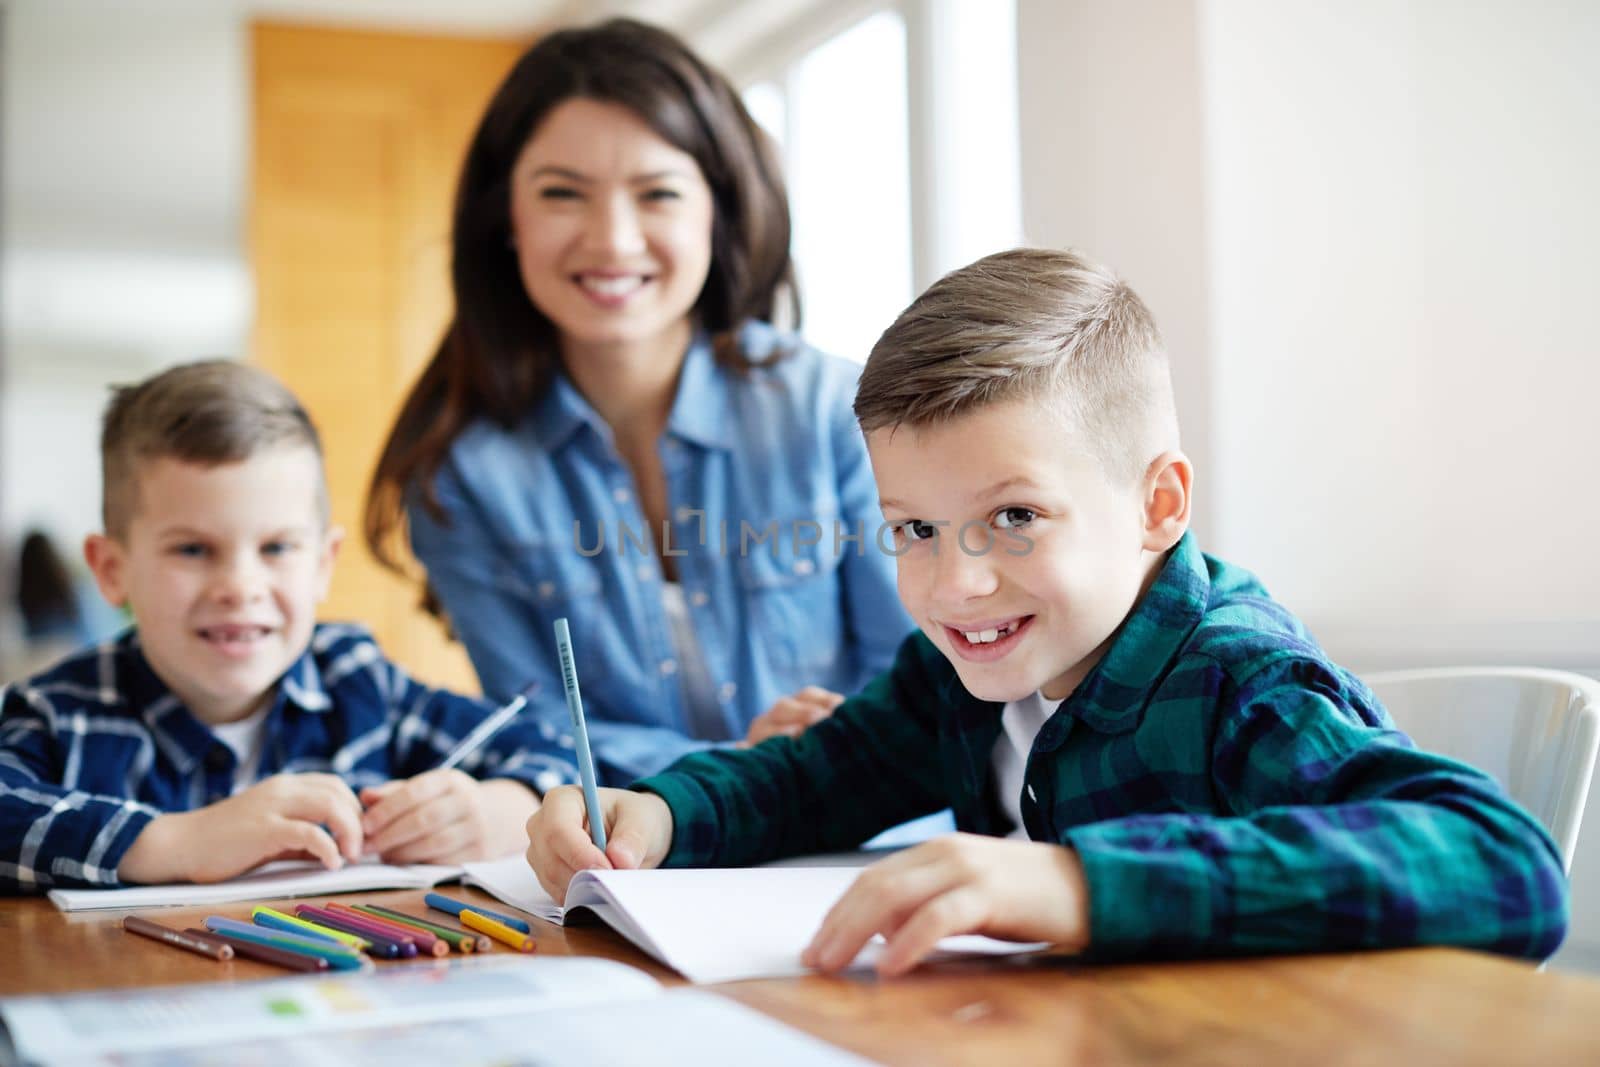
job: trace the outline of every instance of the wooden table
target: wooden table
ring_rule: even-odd
[[[1600,980],[1536,971],[1526,965],[1461,950],[1430,949],[1358,954],[1090,967],[1062,958],[946,963],[888,983],[866,977],[754,980],[717,986],[715,991],[827,1040],[883,1062],[923,1065],[954,1064],[1219,1065],[1478,1064],[1495,1067],[1521,1063],[1560,1067],[1600,1063]],[[242,959],[221,964],[127,934],[118,928],[121,912],[62,914],[42,898],[0,899],[0,996],[281,976],[287,972]],[[541,954],[605,956],[644,969],[670,985],[682,982],[604,927],[558,928],[533,920]],[[248,904],[150,912],[172,926],[196,925],[208,913],[248,918]],[[355,894],[350,899],[424,912],[421,891]],[[454,886],[445,892],[495,908],[492,897]]]

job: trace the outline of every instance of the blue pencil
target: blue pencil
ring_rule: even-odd
[[[444,895],[430,892],[425,895],[425,903],[430,907],[457,917],[462,910],[470,910],[482,915],[496,920],[524,934],[531,934],[531,927],[526,921],[487,909],[475,904],[465,904]]]
[[[592,839],[596,847],[604,851],[607,845],[602,808],[598,798],[596,776],[587,735],[568,622],[564,616],[555,620],[554,627],[562,676],[578,760],[578,765]]]
[[[218,916],[209,916],[204,921],[205,928],[248,941],[327,960],[331,968],[345,970],[358,970],[371,965],[362,954],[311,938],[285,932],[269,931],[265,928]]]

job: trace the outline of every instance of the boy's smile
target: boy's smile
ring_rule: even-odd
[[[900,598],[924,632],[953,664],[967,689],[982,700],[1009,702],[1039,691],[1052,701],[1065,698],[1094,666],[1158,570],[1162,553],[1180,538],[1183,526],[1155,520],[1171,505],[1166,494],[1149,492],[1150,483],[1115,485],[1100,460],[1062,418],[1036,402],[994,404],[938,425],[878,429],[866,435],[886,519],[895,529]]]
[[[135,618],[143,653],[157,674],[199,719],[208,723],[234,722],[260,707],[281,676],[307,648],[317,606],[327,590],[339,533],[328,529],[320,508],[320,462],[311,448],[292,446],[263,451],[243,461],[207,467],[167,457],[139,463],[137,507],[122,538],[92,537],[87,552],[104,594],[114,603],[127,603]]]

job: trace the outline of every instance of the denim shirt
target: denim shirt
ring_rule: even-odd
[[[490,696],[502,701],[536,681],[535,712],[565,731],[566,713],[551,629],[556,618],[569,617],[592,748],[602,782],[623,785],[691,751],[741,739],[750,722],[780,697],[812,684],[849,695],[889,666],[911,623],[898,601],[872,473],[851,406],[859,367],[817,352],[764,324],[751,324],[740,333],[741,348],[753,364],[786,347],[792,352],[743,376],[715,363],[708,338],[697,335],[686,354],[667,428],[658,446],[667,482],[667,539],[718,705],[714,721],[692,721],[686,709],[662,592],[663,574],[629,468],[616,450],[610,428],[565,376],[558,376],[529,414],[510,430],[480,418],[456,439],[434,482],[446,521],[433,519],[413,492],[407,508],[412,546]]]

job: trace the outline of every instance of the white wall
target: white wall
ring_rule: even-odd
[[[1025,229],[1034,242],[1081,246],[1120,269],[1150,302],[1170,341],[1186,442],[1199,463],[1199,532],[1210,549],[1255,569],[1343,661],[1360,670],[1400,664],[1525,661],[1586,670],[1600,667],[1600,500],[1588,460],[1600,370],[1592,307],[1600,271],[1600,6],[1575,2],[1223,0],[1020,0],[1019,25]],[[1591,826],[1574,867],[1575,924],[1567,961],[1600,966],[1600,831]]]
[[[249,282],[242,248],[247,68],[244,23],[236,11],[131,12],[105,6],[27,4],[5,7],[0,72],[0,207],[5,243],[0,268],[0,323],[5,349],[5,380],[0,402],[0,538],[11,543],[24,527],[40,525],[57,535],[68,555],[98,523],[98,418],[108,383],[136,380],[163,364],[208,355],[241,355],[249,331]]]

